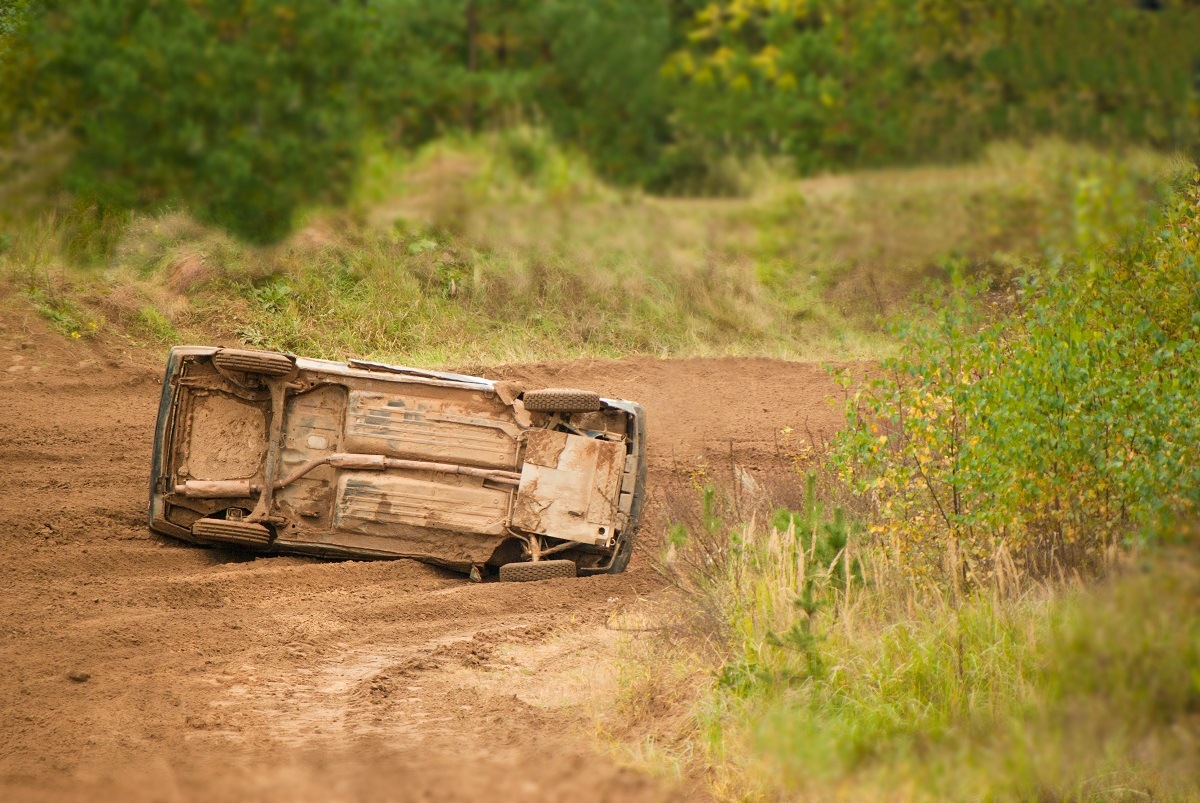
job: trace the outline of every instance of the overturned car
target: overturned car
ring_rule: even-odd
[[[511,383],[356,360],[342,363],[263,351],[185,346],[171,349],[163,385],[153,451],[149,523],[152,530],[199,544],[338,558],[411,558],[501,580],[528,580],[623,571],[628,564],[642,507],[646,472],[644,414],[640,405],[567,388],[527,391]]]

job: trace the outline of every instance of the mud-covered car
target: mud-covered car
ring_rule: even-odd
[[[644,411],[638,404],[571,389],[526,390],[510,382],[361,361],[336,362],[263,351],[186,346],[171,349],[164,379],[154,443],[149,520],[153,531],[204,545],[339,558],[414,558],[483,577],[522,580],[623,571],[628,563],[642,507],[646,472]]]

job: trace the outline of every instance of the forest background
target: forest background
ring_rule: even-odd
[[[1107,145],[1135,143],[1163,150],[1191,147],[1200,129],[1196,100],[1198,18],[1193,0],[584,0],[372,0],[331,4],[322,0],[108,0],[80,3],[52,0],[6,0],[0,6],[0,135],[20,155],[22,143],[53,141],[70,193],[97,208],[154,210],[174,203],[249,240],[267,242],[285,236],[303,206],[347,199],[369,148],[411,148],[447,135],[527,124],[550,131],[557,142],[585,156],[604,180],[665,194],[729,195],[746,190],[734,164],[755,156],[798,174],[976,157],[989,142],[1053,135]],[[28,166],[29,155],[6,160],[8,174]]]

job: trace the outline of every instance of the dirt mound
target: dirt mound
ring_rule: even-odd
[[[599,627],[627,600],[655,591],[658,581],[639,556],[625,575],[513,585],[469,585],[460,576],[411,562],[336,563],[294,558],[249,559],[237,552],[196,548],[152,535],[144,526],[149,456],[160,383],[158,359],[52,335],[25,305],[0,293],[0,537],[8,577],[0,601],[4,670],[0,677],[0,797],[7,800],[629,800],[692,799],[695,791],[643,777],[596,752],[581,714],[612,688],[611,651],[602,652]],[[777,431],[785,425],[827,434],[836,426],[836,411],[823,401],[832,385],[816,366],[767,360],[658,360],[640,358],[506,367],[488,373],[544,386],[578,386],[641,401],[649,410],[652,481],[671,475],[678,464],[728,455],[751,467],[775,461]]]

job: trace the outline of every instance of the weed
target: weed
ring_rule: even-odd
[[[157,308],[150,306],[144,306],[137,312],[135,320],[137,328],[150,338],[169,345],[177,343],[180,337],[174,325]]]
[[[68,294],[43,286],[30,286],[25,289],[24,293],[39,314],[46,318],[60,332],[74,339],[94,336],[101,328],[103,320],[79,305]]]

